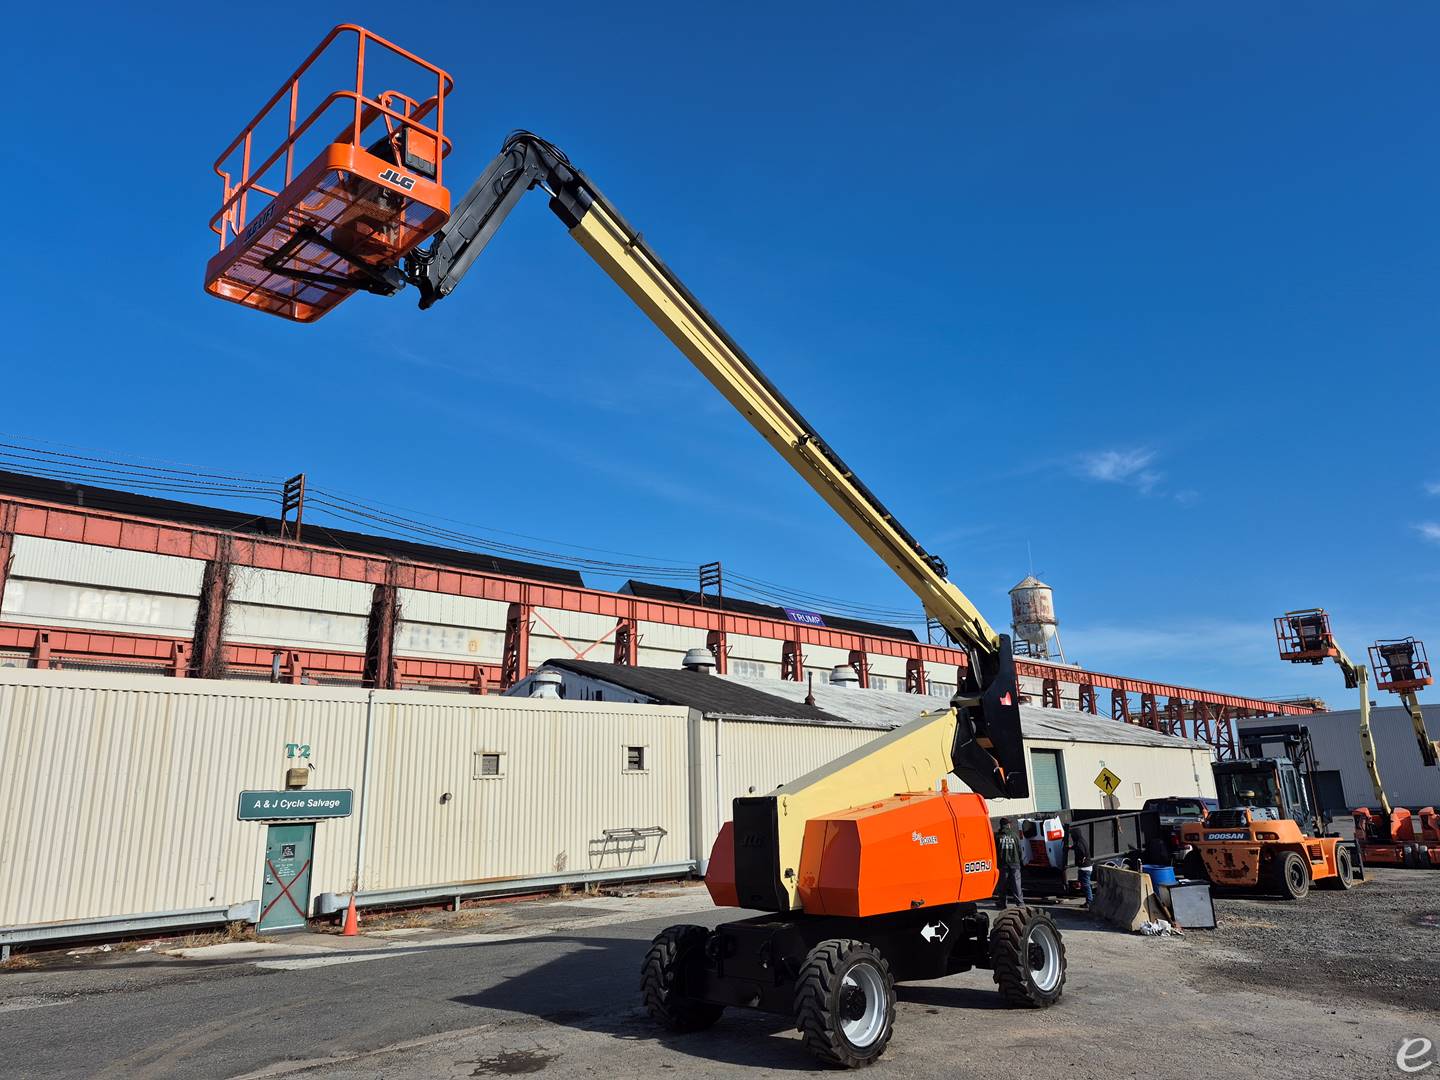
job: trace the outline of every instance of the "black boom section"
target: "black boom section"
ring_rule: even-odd
[[[778,806],[776,796],[746,796],[733,800],[733,832],[736,891],[740,906],[763,911],[785,911],[789,909],[788,894],[782,883],[779,853]]]
[[[1029,793],[1018,694],[1018,683],[1009,635],[1001,634],[999,650],[991,657],[971,655],[971,681],[952,702],[957,711],[958,722],[952,753],[952,770],[970,789],[986,798],[1025,798]]]

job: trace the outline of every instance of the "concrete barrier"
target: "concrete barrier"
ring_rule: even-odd
[[[1137,931],[1143,922],[1164,917],[1150,878],[1144,873],[1106,864],[1097,864],[1094,873],[1094,899],[1090,911],[1113,925],[1132,932]]]

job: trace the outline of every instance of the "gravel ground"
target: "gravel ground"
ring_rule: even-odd
[[[787,1019],[732,1009],[711,1030],[676,1036],[659,1031],[638,1005],[636,973],[652,935],[673,922],[714,924],[735,914],[711,908],[703,890],[694,886],[655,897],[533,900],[461,914],[462,927],[434,914],[400,916],[406,935],[370,960],[341,950],[318,966],[278,970],[242,960],[183,959],[154,952],[87,954],[0,973],[0,1080],[67,1080],[71,1077],[281,1080],[448,1080],[537,1073],[547,1080],[620,1080],[668,1075],[700,1078],[841,1075],[816,1068]],[[1064,904],[1052,910],[1065,935],[1070,970],[1063,1001],[1046,1012],[1004,1009],[986,971],[900,986],[896,1037],[871,1077],[899,1080],[1192,1080],[1197,1076],[1274,1080],[1384,1080],[1401,1076],[1396,1052],[1422,1037],[1440,1045],[1440,1015],[1433,1007],[1440,978],[1425,946],[1439,940],[1440,872],[1382,871],[1348,893],[1315,892],[1298,904],[1226,897],[1217,902],[1220,928],[1162,940],[1121,933]],[[447,934],[474,928],[472,941]]]
[[[1198,931],[1186,936],[1211,974],[1239,983],[1320,1001],[1361,1000],[1410,1007],[1417,1001],[1440,1001],[1440,966],[1434,962],[1434,952],[1440,945],[1440,871],[1368,869],[1368,880],[1345,892],[1314,889],[1301,902],[1225,897],[1217,900],[1218,930],[1213,932]]]

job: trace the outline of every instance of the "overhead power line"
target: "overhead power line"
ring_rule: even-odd
[[[636,578],[698,591],[697,562],[672,560],[580,545],[512,532],[374,501],[361,500],[337,490],[311,485],[306,492],[306,511],[398,539],[535,562],[609,578]],[[0,469],[73,483],[210,499],[241,500],[279,508],[284,479],[217,471],[196,465],[128,459],[96,448],[75,446],[0,432]],[[831,615],[912,627],[924,626],[924,613],[914,609],[899,609],[812,592],[725,568],[726,590],[736,597],[784,608],[820,609]]]

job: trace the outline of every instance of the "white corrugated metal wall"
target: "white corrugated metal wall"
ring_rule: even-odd
[[[239,791],[283,786],[287,744],[309,745],[313,787],[356,789],[356,816],[318,824],[312,892],[348,892],[353,880],[368,693],[345,688],[188,681],[80,672],[0,669],[0,752],[10,775],[0,791],[0,927],[214,907],[259,897],[265,825],[235,820]],[[608,828],[661,826],[669,835],[634,861],[686,861],[690,835],[686,709],[483,697],[462,699],[403,692],[376,692],[364,889],[408,888],[589,869],[588,846]],[[500,752],[505,762],[501,778],[477,779],[474,753]],[[645,771],[625,772],[625,748],[647,747]]]
[[[700,859],[707,859],[720,824],[730,819],[732,799],[745,794],[764,794],[876,738],[886,730],[751,720],[737,721],[700,719],[697,713],[692,713],[692,758],[697,779],[694,819],[696,826],[692,841]],[[719,740],[719,785],[717,798],[717,736]]]
[[[366,714],[372,695],[363,690],[0,668],[0,751],[9,773],[0,793],[0,927],[221,907],[258,898],[266,825],[235,820],[239,791],[282,786],[289,744],[309,746],[313,788],[355,788],[357,816],[318,824],[312,894],[351,890],[360,812],[367,814],[367,848],[361,891],[412,889],[614,867],[620,859],[591,849],[607,829],[660,827],[667,834],[631,857],[629,865],[704,860],[734,796],[765,792],[874,738],[886,728],[703,719],[684,707],[375,691],[368,809],[361,806]],[[1103,801],[1091,781],[1103,764],[1122,777],[1119,806],[1132,808],[1155,795],[1214,794],[1205,751],[1032,739],[1027,745],[1062,750],[1070,806],[1101,809]],[[476,754],[500,754],[500,776],[482,777]],[[1026,811],[1029,800],[992,803],[995,814]],[[644,769],[629,769],[629,747],[644,748]]]

